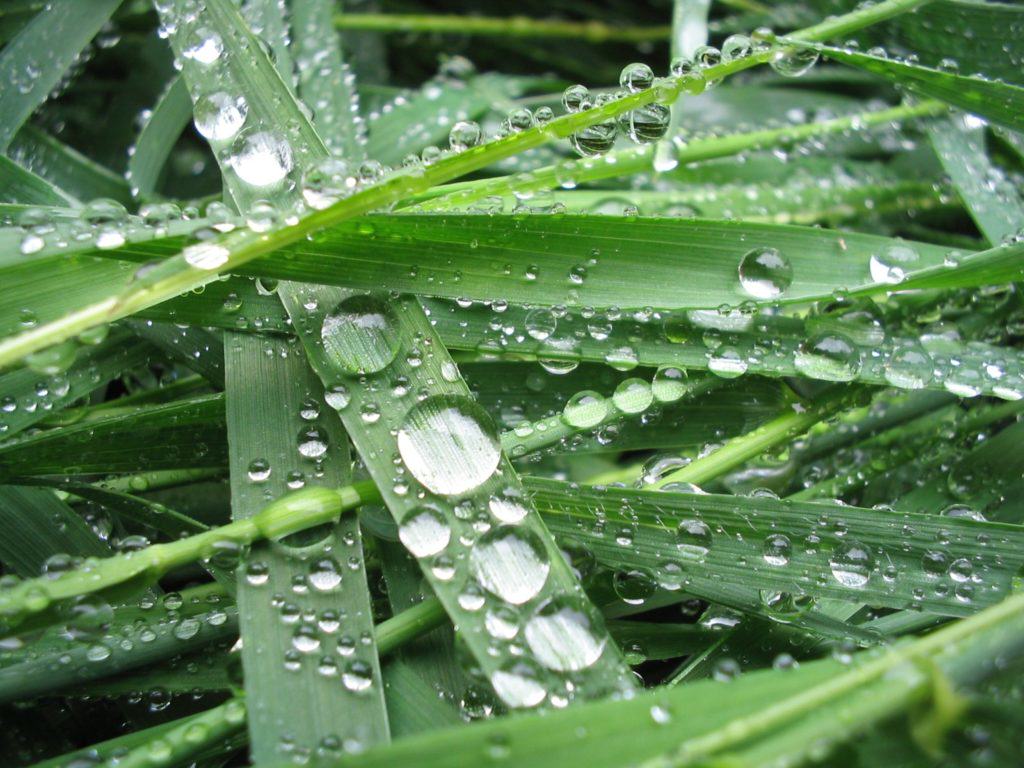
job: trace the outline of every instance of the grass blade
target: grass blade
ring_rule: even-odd
[[[252,702],[249,728],[254,760],[266,762],[284,757],[291,750],[311,755],[327,741],[365,746],[388,740],[387,720],[376,647],[360,639],[372,636],[372,620],[359,527],[353,515],[337,524],[301,535],[294,542],[257,545],[245,557],[238,586],[246,690]],[[323,393],[296,343],[231,334],[226,341],[228,429],[231,452],[232,505],[234,520],[248,519],[268,501],[287,491],[289,483],[340,485],[349,477],[349,457],[344,433],[324,404]],[[286,610],[297,617],[317,615],[317,621],[282,622],[282,609],[270,598],[276,594],[290,594]],[[293,587],[299,582],[305,587],[297,593]]]

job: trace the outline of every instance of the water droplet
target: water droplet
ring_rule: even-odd
[[[260,458],[252,461],[249,466],[247,474],[250,481],[259,483],[264,482],[271,476],[271,466],[267,460]]]
[[[437,510],[427,507],[420,507],[410,511],[403,520],[399,527],[399,538],[408,551],[415,556],[420,558],[434,555],[442,551],[448,546],[451,536],[451,530],[443,515]]]
[[[493,672],[490,679],[492,685],[497,695],[511,708],[527,708],[534,707],[543,702],[547,695],[546,689],[542,681],[542,677],[532,664],[524,661],[509,661],[502,668]]]
[[[298,452],[304,457],[308,459],[316,459],[322,457],[328,451],[328,443],[327,436],[324,430],[316,426],[312,426],[301,430],[297,438],[298,448]]]
[[[680,522],[677,529],[677,546],[683,558],[701,563],[708,553],[712,545],[713,537],[711,530],[703,521],[695,519],[687,519]]]
[[[482,132],[479,125],[475,122],[471,121],[458,121],[452,127],[449,134],[449,141],[451,149],[456,152],[461,152],[466,150],[479,144],[482,137]]]
[[[585,429],[601,424],[608,415],[609,410],[608,403],[603,396],[595,392],[589,391],[582,391],[574,394],[567,402],[563,409],[562,418],[567,425],[577,429]]]
[[[637,144],[646,144],[660,140],[665,136],[671,121],[671,113],[669,107],[656,103],[651,103],[625,113],[618,117],[619,127],[630,140]]]
[[[797,370],[811,378],[828,381],[843,382],[854,380],[860,371],[861,362],[860,351],[848,338],[839,334],[831,333],[823,333],[801,343],[794,357],[794,363]]]
[[[212,141],[225,141],[234,137],[242,129],[248,114],[248,104],[242,96],[234,96],[225,92],[215,92],[203,96],[196,101],[194,112],[194,121],[197,131],[205,138]]]
[[[799,77],[808,72],[817,62],[819,58],[818,52],[812,48],[783,48],[778,51],[769,62],[773,70],[780,75],[787,77]]]
[[[500,440],[491,419],[481,407],[469,398],[452,395],[437,395],[421,401],[408,412],[398,432],[397,441],[400,455],[412,476],[432,492],[445,495],[461,494],[476,488],[493,474],[501,458]]]
[[[685,396],[689,389],[687,383],[688,376],[685,370],[674,366],[661,366],[657,371],[652,382],[652,391],[654,399],[661,403],[676,402]]]
[[[874,564],[874,559],[869,549],[855,540],[848,540],[837,545],[833,551],[829,561],[831,571],[835,579],[843,586],[853,588],[862,588],[868,583]]]
[[[232,146],[230,165],[239,178],[245,183],[251,186],[261,188],[273,186],[281,182],[293,169],[293,153],[290,145],[284,137],[271,131],[242,131],[235,140]]]
[[[771,534],[765,539],[763,551],[763,558],[769,564],[775,566],[784,566],[788,564],[790,559],[792,548],[791,543],[788,537],[782,534]]]
[[[400,347],[400,337],[397,327],[397,321],[391,308],[380,298],[369,295],[355,295],[341,301],[324,319],[321,331],[325,352],[330,359],[351,374],[363,375],[378,372],[389,366],[396,356]]]
[[[619,80],[620,86],[632,93],[637,93],[652,87],[654,80],[654,73],[649,65],[642,63],[632,63],[627,65],[621,70]]]
[[[224,51],[223,41],[218,33],[205,27],[199,27],[192,32],[183,48],[183,55],[187,58],[207,66],[216,62]]]
[[[539,537],[527,528],[503,525],[491,530],[482,536],[471,550],[470,561],[473,574],[485,589],[507,602],[518,605],[533,599],[542,589],[547,579],[550,563],[547,553]]]
[[[526,623],[524,631],[526,640],[535,657],[547,668],[565,672],[583,670],[597,662],[604,650],[606,640],[601,621],[587,602],[572,597],[561,596],[547,602],[540,606]]]
[[[345,688],[354,693],[362,693],[368,691],[372,685],[373,681],[373,670],[367,663],[357,660],[353,660],[348,663],[342,675],[342,682]]]
[[[744,292],[755,299],[774,299],[782,295],[791,285],[793,277],[792,266],[779,250],[769,247],[759,247],[746,252],[741,259],[738,269],[739,281]]]
[[[748,362],[742,352],[731,346],[721,346],[708,358],[708,369],[720,378],[731,379],[741,376],[748,370]]]
[[[886,246],[881,252],[871,256],[869,263],[870,274],[873,281],[880,283],[896,284],[901,282],[905,279],[907,271],[912,268],[919,258],[917,251],[907,245],[895,244]]]
[[[643,379],[631,378],[623,381],[617,386],[613,394],[613,402],[617,409],[623,413],[634,414],[643,412],[651,406],[654,400],[651,384]]]
[[[303,176],[302,187],[303,198],[310,207],[316,210],[322,210],[355,192],[358,181],[347,162],[337,157],[328,157],[320,160],[310,167]]]
[[[308,582],[314,589],[320,592],[330,592],[336,590],[343,580],[340,566],[334,558],[327,557],[314,560],[309,567]]]

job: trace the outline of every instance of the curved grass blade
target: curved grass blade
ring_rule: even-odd
[[[874,702],[892,696],[903,710],[931,694],[933,679],[917,670],[937,663],[942,673],[963,686],[992,674],[996,668],[988,662],[996,655],[1019,658],[1021,633],[1024,629],[1024,598],[1016,596],[992,608],[906,646],[869,653],[862,663],[847,667],[832,659],[804,664],[795,670],[751,672],[726,686],[714,680],[640,694],[630,700],[598,702],[541,717],[527,717],[497,721],[415,737],[350,759],[346,764],[356,768],[393,765],[410,759],[427,768],[453,767],[487,758],[495,742],[501,743],[504,765],[549,768],[580,759],[593,768],[612,768],[626,764],[643,764],[671,751],[669,764],[689,753],[706,759],[772,737],[783,726],[801,723],[819,711],[835,712],[847,697],[869,689],[877,692]],[[856,732],[893,711],[888,707],[873,714],[858,708],[854,723],[836,717],[829,733]],[[565,740],[564,734],[583,727],[584,738]]]
[[[133,340],[122,332],[115,332],[100,344],[82,349],[76,356],[74,362],[66,371],[42,373],[25,367],[0,375],[0,438],[6,441],[25,429],[51,417],[79,399],[100,388],[130,369],[145,365],[154,354],[153,348],[143,341]]]
[[[561,539],[582,541],[605,567],[635,569],[638,551],[648,552],[649,578],[684,590],[688,579],[709,579],[762,590],[762,597],[807,595],[814,599],[833,598],[898,608],[916,608],[945,615],[964,616],[1005,597],[1022,556],[1014,553],[1023,534],[1020,526],[957,520],[932,514],[911,514],[895,517],[890,513],[837,505],[782,501],[774,499],[571,487],[555,481],[532,478],[526,483],[550,529]],[[999,553],[990,552],[976,537],[998,541]],[[810,605],[805,599],[802,608],[785,604],[793,619]],[[949,545],[935,543],[939,533],[950,531]],[[593,510],[603,511],[599,532],[590,534],[598,520]],[[616,540],[632,540],[628,548]],[[765,613],[772,615],[770,600]]]
[[[68,195],[84,202],[100,198],[112,199],[126,205],[131,203],[131,195],[125,179],[42,130],[31,125],[26,125],[17,134],[12,141],[8,150],[9,156],[16,162],[47,180]]]
[[[5,654],[0,660],[0,702],[7,703],[48,695],[160,662],[169,658],[233,640],[238,630],[237,609],[226,602],[216,589],[200,587],[183,592],[166,595],[161,603],[147,608],[129,605],[114,608],[108,628],[100,631],[79,630],[68,638],[62,629],[51,630],[16,653]],[[177,604],[180,599],[180,608],[166,608]]]
[[[939,121],[929,126],[928,131],[932,144],[944,167],[980,230],[990,244],[997,245],[1024,228],[1024,202],[1010,179],[989,158],[984,145],[984,137],[980,129],[969,130],[962,119],[951,118],[946,121]]]
[[[967,76],[842,48],[817,45],[817,50],[830,59],[867,71],[905,87],[917,94],[934,98],[1012,130],[1024,130],[1024,88],[1010,83],[987,79],[981,76]]]
[[[134,413],[109,415],[94,421],[88,421],[23,437],[0,447],[0,477],[8,478],[18,475],[76,475],[102,473],[125,473],[166,469],[198,469],[225,464],[226,441],[223,431],[224,404],[220,396],[208,395],[178,402],[137,409]],[[90,451],[82,453],[83,443],[90,444]]]
[[[385,163],[397,163],[411,153],[417,153],[426,147],[447,141],[451,123],[457,120],[475,120],[481,118],[495,102],[517,98],[535,83],[531,78],[480,74],[462,82],[449,82],[439,76],[418,89],[401,95],[370,116],[368,123],[369,140],[365,150],[370,157]]]
[[[298,76],[298,86],[302,100],[313,109],[316,129],[330,153],[350,159],[361,157],[367,142],[367,129],[360,111],[354,76],[342,58],[338,37],[332,25],[332,16],[337,4],[328,0],[294,0],[291,5],[292,51]]]
[[[0,490],[0,520],[6,533],[0,544],[0,558],[6,569],[23,577],[31,578],[39,575],[48,558],[56,554],[71,554],[86,557],[102,557],[110,554],[110,550],[72,509],[49,490],[28,487],[2,486]]]
[[[523,333],[504,334],[502,328],[527,329],[526,310],[512,305],[496,320],[493,308],[479,304],[467,307],[435,300],[426,302],[434,326],[448,348],[480,353],[524,356],[569,366],[583,361],[600,362],[623,368],[671,365],[686,369],[712,370],[729,379],[749,373],[774,377],[800,375],[827,380],[854,381],[913,389],[943,389],[961,396],[988,394],[1013,400],[1024,390],[1024,360],[1016,349],[977,342],[963,343],[949,339],[882,336],[870,321],[862,326],[855,316],[813,316],[804,321],[790,317],[697,311],[624,317],[606,314],[586,319],[572,312],[559,319],[555,331],[543,342]],[[842,366],[831,371],[820,369],[805,355],[806,341],[836,334],[842,338],[841,346],[851,352]],[[1009,255],[1024,250],[1023,246],[1009,246],[984,253],[997,252],[1007,268],[1015,268]],[[588,328],[599,326],[601,339],[594,339]],[[940,266],[935,271],[935,283],[943,284]]]
[[[76,200],[43,178],[25,169],[7,157],[0,155],[0,202],[33,206],[73,206],[78,204]]]
[[[9,84],[0,94],[0,151],[6,151],[12,139],[38,106],[44,103],[63,75],[120,4],[121,0],[57,0],[43,8],[4,48],[0,58],[0,81]]]
[[[138,135],[129,159],[126,178],[130,185],[132,197],[144,201],[159,197],[157,191],[161,173],[176,143],[192,118],[192,104],[184,79],[179,76],[171,81],[159,98]]]

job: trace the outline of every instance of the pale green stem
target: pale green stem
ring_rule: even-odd
[[[774,447],[790,440],[841,409],[846,401],[842,396],[826,397],[822,402],[798,409],[794,409],[750,432],[728,441],[718,449],[663,477],[648,487],[659,489],[671,483],[689,483],[700,485],[721,476]]]
[[[537,38],[570,38],[590,43],[617,42],[637,43],[663,41],[669,37],[671,30],[666,26],[614,26],[596,21],[579,22],[528,18],[522,16],[496,17],[414,14],[359,14],[345,13],[336,16],[334,22],[337,29],[398,33],[438,33],[462,35]]]
[[[667,398],[659,400],[653,396],[651,382],[645,392],[642,388],[634,394],[622,393],[618,406],[614,397],[603,397],[595,394],[595,399],[589,408],[590,412],[602,414],[599,421],[586,421],[585,425],[573,424],[572,413],[566,413],[527,423],[502,433],[501,440],[503,449],[509,456],[516,458],[539,451],[576,435],[590,432],[617,421],[639,417],[653,407],[670,405],[685,398],[689,399],[709,392],[722,382],[712,377],[705,377],[692,383],[682,384]],[[628,409],[621,411],[619,404]],[[649,402],[643,402],[649,396]]]
[[[182,724],[163,733],[157,740],[138,747],[121,756],[113,757],[103,764],[103,768],[152,768],[156,765],[177,765],[186,763],[192,757],[202,753],[212,744],[228,737],[244,728],[246,721],[246,710],[244,698],[231,698],[226,702],[197,716],[187,718]]]
[[[656,150],[649,146],[615,152],[600,158],[569,161],[532,171],[526,179],[509,176],[441,187],[426,201],[419,203],[420,210],[441,210],[469,205],[489,197],[554,189],[570,178],[574,185],[644,172],[651,169]],[[812,138],[887,125],[917,118],[934,116],[948,111],[948,107],[939,101],[927,100],[914,105],[864,112],[813,123],[698,139],[675,149],[675,161],[684,165],[734,156],[745,152],[789,147]]]
[[[676,753],[646,762],[643,768],[660,768],[679,764],[680,759],[700,762],[699,758],[721,752],[739,744],[767,735],[796,721],[803,715],[842,698],[859,688],[876,681],[896,668],[935,657],[1001,624],[1019,620],[1024,613],[1024,594],[1016,594],[998,604],[975,615],[956,622],[905,646],[888,649],[877,657],[851,667],[849,671],[812,687],[805,692],[782,699],[778,703],[759,709],[756,713],[730,722],[727,728],[720,728],[706,735],[687,740]],[[922,674],[917,684],[929,685],[932,681]],[[920,692],[916,685],[907,687],[907,695]]]
[[[236,232],[171,257],[119,293],[0,342],[0,369],[10,366],[31,353],[74,336],[94,326],[119,319],[216,280],[221,273],[229,272],[255,259],[296,242],[337,223],[382,208],[443,183],[554,140],[567,138],[583,128],[606,121],[655,101],[671,103],[683,93],[702,90],[705,80],[717,80],[769,61],[776,53],[768,51],[710,67],[697,76],[664,79],[651,88],[582,112],[564,115],[542,126],[509,135],[443,159],[425,168],[400,172],[329,207],[301,218],[296,224],[270,233]],[[794,34],[793,39],[815,41],[852,31],[892,17],[922,4],[922,0],[886,0]]]
[[[260,539],[278,539],[319,524],[336,521],[341,514],[369,500],[375,500],[380,497],[373,483],[365,481],[338,489],[308,488],[280,498],[269,504],[254,516],[171,542],[152,545],[141,550],[107,558],[87,561],[81,568],[63,574],[57,578],[42,577],[25,581],[0,592],[0,621],[9,622],[11,630],[27,617],[47,610],[57,601],[80,595],[104,591],[143,580],[152,581],[178,567],[213,555],[227,547],[242,547]]]

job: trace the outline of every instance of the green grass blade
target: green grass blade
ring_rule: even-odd
[[[7,157],[0,157],[0,201],[31,206],[43,205],[48,206],[73,206],[78,204],[76,200],[43,178],[22,167]]]
[[[848,668],[833,660],[805,664],[796,670],[753,672],[726,686],[714,680],[641,694],[630,700],[600,702],[541,717],[525,717],[444,731],[410,739],[345,761],[351,768],[392,765],[410,759],[427,768],[453,767],[485,758],[498,742],[504,765],[544,768],[581,760],[594,768],[641,764],[670,752],[668,765],[690,753],[704,758],[737,749],[742,744],[768,738],[782,727],[800,723],[825,706],[836,712],[845,698],[887,680],[878,699],[898,696],[905,708],[930,694],[929,679],[913,672],[921,666],[938,662],[941,673],[963,684],[992,674],[994,667],[987,662],[999,653],[1015,659],[1019,656],[1024,599],[1016,596],[975,617],[902,648],[882,651]],[[879,710],[877,716],[858,710],[861,726],[872,723],[891,710]],[[563,736],[582,727],[584,736],[569,741]],[[836,729],[849,723],[837,716],[831,726]],[[885,675],[898,669],[911,676]]]
[[[51,135],[31,125],[25,125],[12,140],[8,151],[11,158],[24,167],[44,178],[67,194],[84,202],[99,198],[113,199],[126,205],[131,204],[131,196],[128,185],[123,177],[87,157]]]
[[[385,302],[381,296],[353,294],[334,289],[288,285],[279,289],[312,363],[325,383],[356,447],[404,535],[403,542],[416,555],[425,576],[466,643],[482,672],[510,707],[536,706],[548,699],[569,701],[632,687],[619,653],[534,510],[523,501],[517,474],[501,450],[498,434],[489,417],[469,396],[469,390],[413,296]],[[528,626],[529,648],[519,660],[482,625],[486,614],[496,612],[509,616],[507,621]],[[542,636],[543,610],[571,610],[578,619],[565,629],[577,636]],[[476,509],[489,530],[481,536],[459,510]],[[401,384],[384,389],[365,379],[369,371]],[[571,652],[572,643],[585,650],[580,656]],[[415,402],[408,400],[414,391],[424,395]],[[396,472],[395,454],[403,461]],[[429,463],[441,455],[441,465]]]
[[[969,130],[961,119],[951,118],[947,121],[939,121],[929,127],[929,137],[944,167],[980,230],[990,244],[997,245],[1024,227],[1024,202],[1012,182],[989,158],[984,147],[984,137],[980,129]]]
[[[893,515],[889,512],[837,505],[782,501],[776,499],[576,487],[537,478],[527,484],[550,529],[561,538],[577,538],[606,567],[628,570],[638,567],[637,550],[647,552],[649,579],[685,589],[688,580],[715,579],[722,583],[764,590],[764,595],[780,592],[902,608],[915,607],[947,615],[967,615],[1006,596],[1015,571],[1022,559],[1019,540],[1024,530],[1016,526],[921,514]],[[949,544],[936,544],[940,530],[950,532]],[[594,532],[598,519],[594,510],[600,510],[603,525]],[[979,534],[1000,552],[978,541]],[[616,540],[631,540],[627,548]]]
[[[60,0],[44,7],[5,47],[0,55],[0,80],[8,85],[0,95],[0,151],[6,151],[12,139],[36,108],[46,100],[65,72],[120,4],[120,0]]]
[[[109,322],[147,308],[179,294],[212,283],[221,272],[232,270],[258,257],[296,242],[322,229],[424,191],[436,185],[559,138],[565,138],[582,129],[658,100],[673,100],[684,91],[701,90],[700,80],[724,77],[769,61],[771,51],[720,64],[703,71],[701,78],[689,77],[670,78],[651,88],[595,108],[559,117],[545,124],[489,142],[412,172],[399,172],[289,226],[269,233],[239,231],[172,257],[127,288],[112,287],[103,299],[86,304],[58,319],[0,341],[0,367],[8,366],[36,350],[56,343],[100,323]],[[815,40],[846,33],[888,19],[920,4],[920,0],[886,0],[870,8],[858,10],[804,31],[800,39]],[[277,75],[267,57],[256,57],[258,65],[238,73],[238,81],[256,85],[256,92],[266,95],[280,90],[282,84],[272,87]],[[296,106],[272,121],[285,120],[297,134],[291,137],[301,145],[295,152],[316,154],[317,141],[305,141],[313,131]],[[231,9],[221,8],[227,15],[218,19],[244,38]],[[274,105],[258,101],[253,116],[276,115]],[[254,56],[258,46],[250,39],[246,59]],[[295,169],[295,163],[275,163],[274,168],[288,167],[285,175]],[[167,17],[171,26],[180,30],[173,12]],[[309,156],[299,154],[299,166]],[[274,137],[274,147],[284,150]],[[184,43],[183,36],[178,38],[179,49]],[[250,159],[252,154],[244,152],[241,157]],[[257,143],[266,149],[263,137]]]
[[[584,362],[602,362],[621,367],[674,365],[681,368],[718,371],[728,379],[747,373],[776,377],[803,375],[917,389],[944,389],[958,395],[992,394],[1007,399],[1018,399],[1018,392],[1024,391],[1024,361],[1016,348],[973,342],[967,344],[950,339],[901,337],[893,334],[880,341],[876,332],[843,315],[810,317],[804,322],[794,317],[696,312],[634,317],[600,315],[600,341],[588,331],[595,321],[570,312],[558,319],[557,331],[542,341],[525,334],[504,335],[501,328],[528,328],[527,310],[513,306],[502,312],[496,325],[493,308],[481,304],[465,307],[442,301],[426,302],[436,329],[447,347],[468,352],[525,356],[568,366]],[[804,341],[832,332],[848,339],[850,367],[844,372],[816,372],[807,359],[797,362]],[[1009,256],[1019,252],[1020,245],[993,250],[1001,255],[1000,268],[1019,268]],[[988,361],[996,361],[996,369],[985,368]],[[936,267],[936,282],[943,277]]]
[[[907,88],[915,93],[937,99],[1013,130],[1021,130],[1024,126],[1024,87],[977,76],[967,76],[842,48],[818,46],[822,54],[835,61],[865,70]]]
[[[0,559],[9,571],[30,579],[39,575],[48,558],[56,554],[66,554],[96,557],[107,556],[111,551],[72,509],[49,490],[29,487],[1,486],[0,491],[0,521],[7,532],[0,546]]]
[[[112,414],[103,418],[26,436],[0,447],[0,476],[62,474],[128,473],[163,469],[204,468],[223,465],[226,452],[226,439],[223,433],[223,399],[215,395],[199,397],[149,408],[140,408],[126,414]],[[84,454],[81,449],[83,442],[91,442],[90,451]]]
[[[241,566],[238,589],[246,691],[252,703],[249,727],[254,760],[265,762],[282,758],[290,748],[311,755],[328,740],[365,747],[388,739],[388,726],[376,647],[361,638],[372,637],[373,625],[358,523],[352,515],[335,525],[305,534],[295,542],[256,545]],[[349,477],[349,455],[344,433],[323,400],[323,391],[295,342],[231,334],[225,342],[233,518],[241,521],[255,514],[267,501],[287,491],[289,484],[340,485]],[[271,596],[288,593],[287,611],[301,620],[290,623],[282,620],[282,609]]]
[[[292,50],[298,75],[300,97],[313,109],[315,126],[329,151],[351,161],[362,158],[367,140],[365,122],[360,114],[354,76],[342,58],[338,37],[331,22],[336,3],[326,0],[296,0],[291,4]]]
[[[129,160],[126,177],[131,187],[132,196],[143,201],[159,198],[158,189],[161,173],[177,141],[192,119],[192,104],[184,78],[175,77],[160,96],[139,133]]]
[[[0,439],[8,440],[24,430],[60,412],[77,400],[106,385],[128,370],[144,365],[153,357],[154,349],[143,341],[132,341],[122,332],[115,332],[100,344],[84,348],[75,357],[73,364],[64,371],[45,373],[25,367],[0,375]]]

